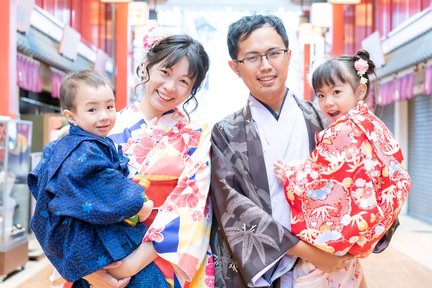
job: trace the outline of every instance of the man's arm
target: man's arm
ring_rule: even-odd
[[[344,263],[348,260],[352,259],[354,257],[349,254],[342,256],[336,256],[319,249],[308,243],[300,240],[297,244],[288,249],[287,253],[301,258],[305,260],[310,262],[318,268],[323,271],[329,273],[340,270],[344,268]]]

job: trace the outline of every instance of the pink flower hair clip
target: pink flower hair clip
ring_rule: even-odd
[[[164,34],[159,31],[154,27],[151,27],[148,31],[148,33],[144,36],[143,41],[143,46],[147,51],[147,52],[151,50],[156,46],[164,39],[169,35],[165,34]]]
[[[354,62],[354,67],[357,72],[357,75],[360,76],[360,84],[366,84],[368,81],[364,76],[368,70],[369,68],[368,62],[363,59],[358,59],[358,60]]]

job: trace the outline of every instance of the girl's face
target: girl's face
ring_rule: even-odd
[[[315,91],[321,111],[332,121],[336,121],[338,119],[343,115],[356,106],[358,102],[364,98],[365,94],[366,88],[364,84],[359,85],[355,92],[353,88],[348,82],[344,83],[337,79],[334,86],[324,85]]]
[[[163,67],[161,63],[153,66],[149,72],[149,80],[145,85],[145,94],[140,106],[146,117],[150,119],[160,115],[176,107],[186,100],[190,96],[194,83],[194,79],[192,79],[188,76],[189,62],[187,58],[183,57],[180,61],[170,68]]]

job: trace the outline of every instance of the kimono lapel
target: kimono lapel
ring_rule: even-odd
[[[258,188],[257,191],[266,191],[266,193],[261,193],[260,198],[264,200],[263,204],[266,203],[270,204],[269,184],[268,183],[267,175],[265,172],[265,166],[266,168],[263,152],[261,141],[259,137],[258,131],[255,123],[252,118],[251,110],[249,105],[245,105],[247,106],[243,109],[243,114],[245,126],[245,139],[247,143],[247,156],[250,172],[251,178],[254,185]],[[263,205],[264,210],[271,215],[271,205]]]

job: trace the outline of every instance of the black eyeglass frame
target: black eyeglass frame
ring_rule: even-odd
[[[245,64],[245,60],[247,61],[248,58],[257,56],[258,57],[260,58],[260,64],[262,61],[262,57],[266,57],[267,61],[270,61],[268,57],[268,53],[269,54],[276,52],[282,51],[284,52],[284,56],[289,50],[290,49],[281,48],[280,49],[276,49],[268,51],[267,53],[254,55],[255,56],[248,56],[244,58],[239,60],[240,59],[233,59],[234,62],[239,63]]]

